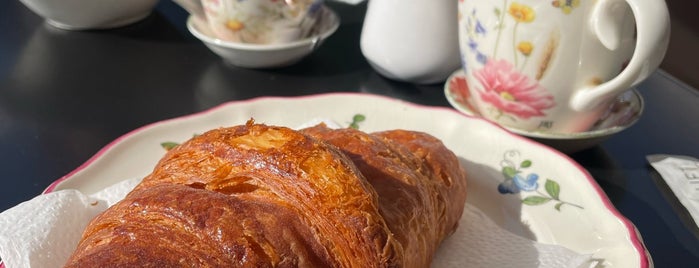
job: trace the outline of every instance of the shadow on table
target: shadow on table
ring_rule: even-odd
[[[373,70],[367,74],[367,75],[361,84],[360,91],[362,92],[390,96],[415,103],[426,105],[436,105],[449,106],[444,95],[444,84],[442,83],[423,85],[403,82],[392,80],[382,76]]]
[[[584,167],[602,187],[607,194],[607,196],[613,204],[618,202],[623,199],[626,192],[624,189],[627,185],[629,183],[627,177],[620,171],[620,167],[601,146],[594,146],[594,147],[570,154],[568,155]],[[603,187],[607,185],[601,185],[606,181],[611,181],[616,186],[615,188]]]
[[[351,72],[342,76],[334,75],[295,75],[287,73],[234,67],[222,61],[214,61],[202,71],[194,88],[194,98],[199,109],[207,109],[228,101],[249,99],[261,96],[295,96],[342,91],[349,92],[356,91],[364,74]]]

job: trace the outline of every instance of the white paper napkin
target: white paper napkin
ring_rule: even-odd
[[[465,267],[466,263],[468,267],[512,267],[527,268],[540,267],[561,268],[590,267],[593,263],[590,255],[580,254],[561,246],[539,243],[514,234],[498,226],[476,207],[467,203],[458,228],[455,233],[443,242],[434,258],[432,267],[457,268]]]
[[[74,190],[57,192],[39,196],[10,209],[0,214],[0,256],[8,267],[48,267],[60,265],[73,250],[75,244],[88,220],[96,215],[107,207],[104,202],[96,202]]]
[[[124,197],[141,179],[131,179],[116,184],[90,196],[85,195],[76,190],[62,190],[38,196],[0,213],[0,256],[6,268],[37,267],[61,267],[76,247],[87,223],[98,214]]]

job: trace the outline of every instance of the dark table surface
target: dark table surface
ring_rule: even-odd
[[[331,7],[341,15],[342,23],[338,31],[314,54],[290,67],[267,70],[242,69],[225,64],[187,31],[185,26],[186,12],[170,1],[161,1],[152,15],[135,24],[111,30],[70,32],[53,28],[17,1],[1,1],[0,10],[0,212],[41,193],[50,183],[79,166],[109,142],[134,129],[154,122],[200,111],[228,101],[247,99],[259,96],[293,96],[329,92],[364,92],[388,96],[426,105],[449,106],[443,94],[443,85],[416,85],[388,80],[374,72],[361,54],[359,40],[366,4],[355,6],[331,3]],[[641,119],[632,127],[612,137],[599,146],[569,155],[590,172],[620,212],[637,226],[657,267],[699,267],[699,231],[667,186],[646,161],[646,155],[663,153],[699,157],[699,92],[660,70],[637,87],[645,100],[645,110]]]

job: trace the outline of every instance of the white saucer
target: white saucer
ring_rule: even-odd
[[[225,61],[235,66],[247,68],[273,68],[282,67],[294,64],[318,49],[322,43],[336,31],[340,24],[340,17],[330,8],[325,7],[318,10],[322,13],[311,36],[303,39],[287,43],[277,44],[254,44],[231,42],[219,39],[214,35],[208,24],[195,16],[189,16],[187,23],[187,28],[194,36],[200,40],[213,52],[221,57]]]
[[[604,117],[594,124],[594,126],[588,131],[576,133],[554,133],[532,132],[512,128],[504,126],[502,127],[508,130],[519,135],[528,137],[557,149],[565,153],[571,153],[583,150],[597,145],[613,135],[633,125],[640,117],[643,111],[644,105],[643,99],[635,89],[631,89],[617,97],[619,98],[612,104]],[[450,104],[459,111],[465,114],[473,116],[480,117],[479,112],[470,101],[471,98],[465,78],[463,70],[458,70],[449,77],[444,87],[445,95]]]

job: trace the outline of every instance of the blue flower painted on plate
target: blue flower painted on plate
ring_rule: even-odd
[[[500,194],[517,194],[523,192],[529,192],[532,194],[525,196],[522,200],[523,204],[532,206],[545,204],[551,202],[555,202],[554,208],[559,211],[563,205],[568,205],[582,209],[584,209],[582,206],[572,203],[560,200],[560,186],[555,180],[547,179],[544,183],[545,192],[539,191],[539,175],[536,173],[527,173],[525,170],[530,168],[533,164],[531,160],[524,159],[522,161],[520,151],[514,150],[505,152],[501,165],[501,171],[505,179],[498,185],[497,189]]]
[[[498,187],[498,191],[502,194],[506,194],[510,193],[515,194],[521,191],[529,192],[534,191],[538,188],[538,182],[539,175],[532,173],[525,177],[521,174],[515,174],[513,178],[508,178],[502,183]]]

